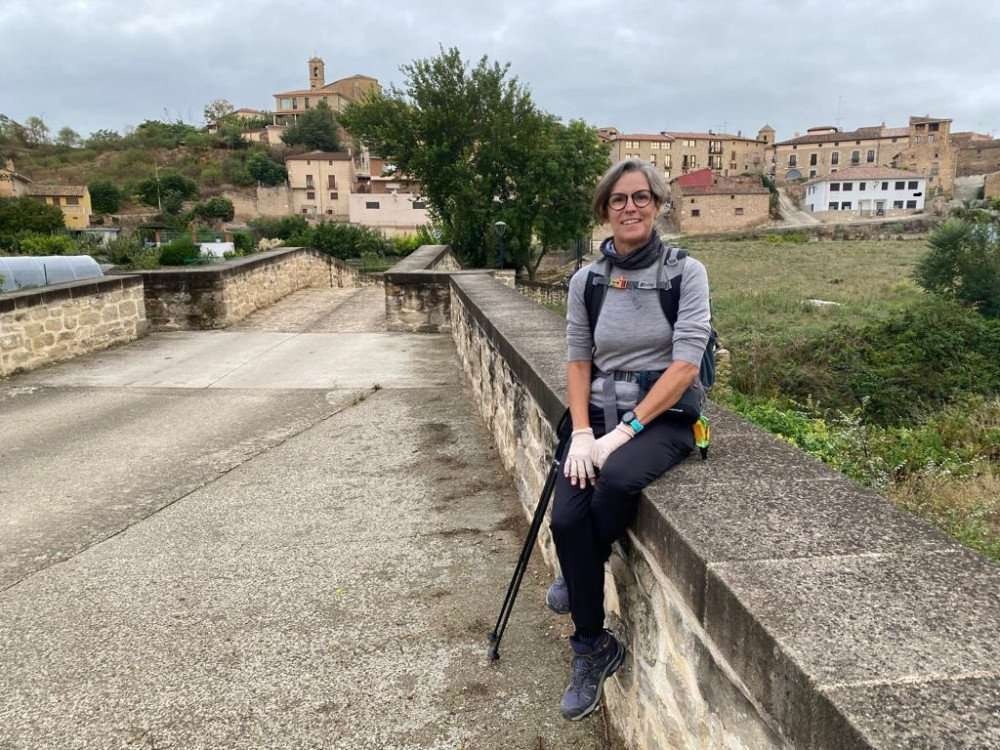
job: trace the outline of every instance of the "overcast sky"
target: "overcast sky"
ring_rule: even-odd
[[[884,2],[773,0],[740,3],[705,0],[612,3],[595,0],[560,0],[454,3],[419,0],[385,3],[374,0],[47,0],[0,0],[0,112],[20,121],[31,115],[41,115],[54,133],[67,124],[85,136],[98,128],[122,129],[148,118],[182,119],[200,125],[205,103],[223,97],[239,107],[273,108],[272,93],[307,86],[307,57],[324,57],[328,81],[358,72],[401,84],[400,64],[436,54],[440,45],[458,47],[472,61],[483,55],[511,65],[511,72],[529,87],[537,104],[556,115],[633,132],[712,129],[753,133],[769,122],[781,140],[814,125],[839,124],[845,129],[874,124],[903,125],[911,114],[953,117],[953,129],[1000,133],[1000,4],[994,0]]]

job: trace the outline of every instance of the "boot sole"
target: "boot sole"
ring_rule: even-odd
[[[625,655],[625,648],[619,641],[618,646],[618,652],[615,659],[606,667],[599,681],[594,701],[585,708],[580,714],[573,716],[567,716],[563,714],[564,718],[571,721],[578,721],[587,717],[596,710],[601,701],[603,690],[603,685],[606,679],[614,674],[620,667],[624,661]]]

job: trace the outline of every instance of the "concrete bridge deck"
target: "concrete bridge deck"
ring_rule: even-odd
[[[568,668],[567,623],[541,605],[547,574],[537,560],[523,587],[499,665],[487,665],[484,641],[514,563],[525,526],[511,485],[472,406],[449,336],[386,333],[382,289],[302,291],[226,331],[155,334],[133,344],[3,381],[0,393],[0,748],[414,748],[610,748],[603,716],[574,725],[561,720],[557,709]]]

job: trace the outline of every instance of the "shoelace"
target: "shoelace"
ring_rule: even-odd
[[[598,681],[597,676],[599,670],[595,669],[596,665],[596,661],[593,655],[576,655],[573,660],[572,665],[571,686],[578,690],[588,685],[592,687],[596,686]]]

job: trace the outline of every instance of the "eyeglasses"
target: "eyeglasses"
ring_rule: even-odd
[[[608,203],[609,208],[616,211],[624,210],[628,202],[629,197],[631,197],[633,204],[636,208],[642,208],[646,206],[651,202],[653,197],[650,190],[645,189],[636,191],[630,195],[625,193],[613,193],[609,196]]]

